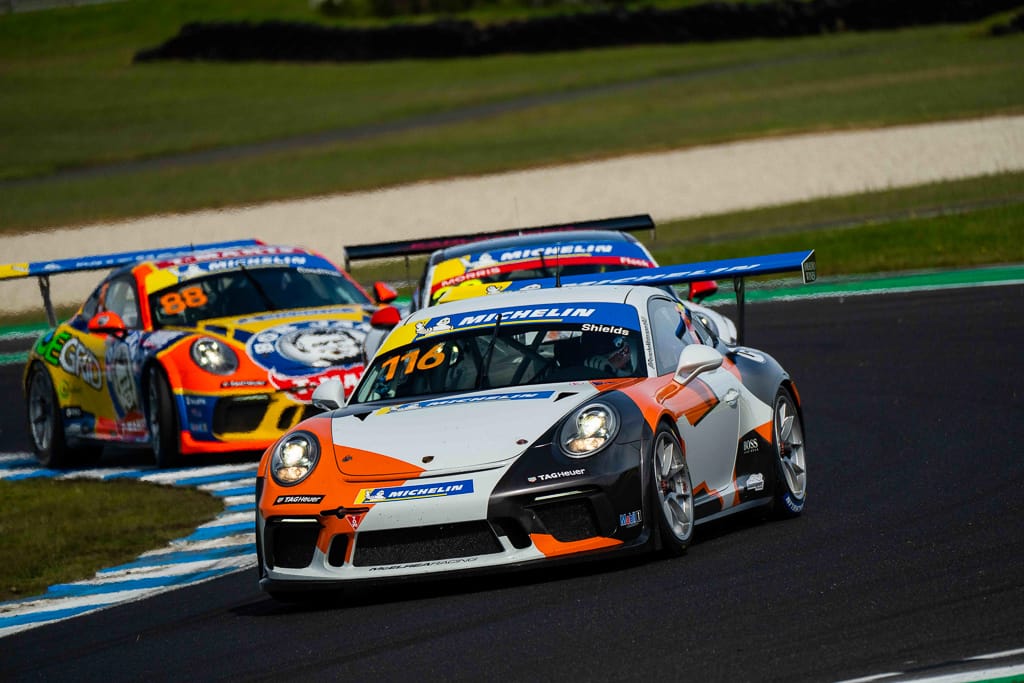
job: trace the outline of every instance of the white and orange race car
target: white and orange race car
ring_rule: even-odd
[[[404,318],[387,337],[346,405],[342,386],[333,381],[319,385],[312,400],[330,411],[301,422],[266,451],[258,468],[256,526],[260,585],[285,600],[298,592],[431,574],[492,570],[655,547],[674,555],[685,551],[698,523],[763,505],[786,517],[800,514],[805,503],[807,480],[800,397],[792,377],[767,353],[747,347],[723,345],[684,302],[657,286],[716,277],[740,278],[763,273],[802,271],[806,282],[815,279],[813,251],[702,264],[639,269],[614,274],[517,283],[527,290],[431,305]]]
[[[315,387],[326,378],[336,378],[351,392],[365,367],[363,344],[371,317],[378,305],[394,299],[394,290],[376,282],[373,298],[345,272],[322,255],[299,247],[267,245],[255,239],[230,242],[88,256],[44,262],[0,265],[0,279],[38,277],[52,329],[42,335],[30,352],[24,378],[30,436],[39,463],[55,468],[86,464],[98,458],[105,444],[151,446],[160,467],[180,464],[182,454],[262,451],[287,429],[315,410],[309,402]],[[72,317],[58,325],[49,296],[49,277],[92,269],[109,271]]]

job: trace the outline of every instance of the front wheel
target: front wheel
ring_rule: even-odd
[[[95,462],[102,454],[102,445],[92,444],[74,447],[69,445],[66,438],[61,410],[50,374],[41,364],[35,363],[30,370],[27,385],[27,415],[29,431],[37,461],[46,468],[61,469],[78,464],[89,464]]]
[[[802,513],[805,504],[807,477],[806,467],[804,437],[800,416],[790,392],[784,388],[780,388],[775,399],[773,423],[773,435],[775,443],[777,478],[774,497],[774,509],[776,516],[784,518],[796,517]]]
[[[687,550],[693,535],[695,521],[693,491],[690,473],[680,442],[674,432],[665,425],[660,425],[653,442],[651,464],[652,512],[655,519],[651,522],[657,526],[652,530],[658,535],[660,550],[670,556],[680,556]]]
[[[154,365],[149,368],[147,375],[147,393],[146,412],[151,444],[158,467],[167,468],[176,466],[180,460],[179,426],[174,396],[165,375],[159,366]]]

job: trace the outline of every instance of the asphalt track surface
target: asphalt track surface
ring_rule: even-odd
[[[801,519],[768,523],[752,517],[699,530],[687,556],[672,560],[637,558],[498,577],[424,583],[357,592],[311,607],[282,606],[258,592],[255,572],[248,571],[10,636],[0,641],[0,680],[218,680],[570,680],[837,681],[897,672],[926,676],[955,669],[962,659],[1024,649],[1024,459],[1020,455],[1024,437],[1024,359],[1024,284],[928,292],[752,304],[747,311],[748,344],[769,350],[792,371],[804,401],[809,464],[809,503]],[[11,409],[0,424],[11,451],[26,448],[15,436],[22,415]],[[0,367],[0,383],[13,388],[19,369]],[[1021,652],[995,661],[1024,662]]]

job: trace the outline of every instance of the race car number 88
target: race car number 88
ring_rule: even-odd
[[[181,313],[188,308],[194,308],[203,306],[208,302],[208,298],[204,291],[199,287],[187,287],[178,292],[170,292],[160,297],[159,301],[161,305],[163,313],[167,315],[176,315]]]
[[[436,367],[444,361],[444,355],[442,351],[443,346],[439,344],[420,357],[420,349],[412,349],[404,354],[391,357],[382,364],[385,380],[390,381],[395,375],[400,363],[405,362],[404,374],[411,374],[414,369],[425,371]]]

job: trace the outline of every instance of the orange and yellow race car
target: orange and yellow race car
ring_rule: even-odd
[[[807,481],[800,398],[793,379],[767,352],[722,342],[686,303],[657,285],[801,270],[807,283],[815,278],[813,251],[743,259],[516,282],[524,291],[478,296],[420,309],[400,320],[384,341],[347,403],[340,382],[323,382],[313,394],[314,403],[331,410],[297,424],[265,452],[257,473],[256,535],[261,587],[286,600],[297,592],[428,575],[497,570],[646,549],[683,553],[700,523],[762,505],[784,516],[798,515],[804,507]]]
[[[161,468],[176,465],[184,454],[261,450],[314,410],[309,402],[316,385],[328,378],[337,378],[350,392],[366,367],[363,344],[370,317],[378,305],[394,299],[394,290],[376,282],[374,298],[327,258],[304,248],[240,241],[0,266],[0,278],[38,277],[52,328],[34,344],[23,376],[30,435],[39,462],[55,469],[96,460],[105,444],[150,445]],[[49,277],[58,273],[112,269],[70,319],[56,326],[49,294]]]

